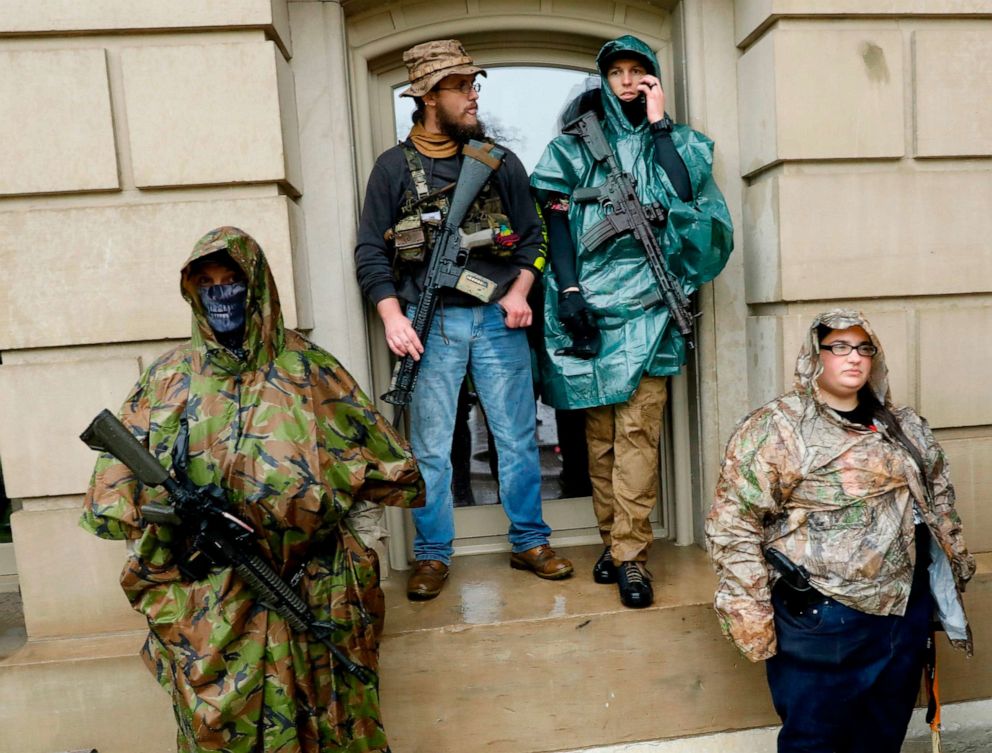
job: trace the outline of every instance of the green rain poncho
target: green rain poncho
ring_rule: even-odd
[[[413,506],[423,503],[423,483],[409,450],[374,408],[344,368],[333,357],[283,325],[277,294],[267,262],[255,240],[230,226],[209,232],[197,245],[182,273],[182,293],[193,309],[193,338],[162,356],[147,369],[121,409],[120,418],[166,468],[171,466],[183,419],[188,424],[188,473],[194,484],[216,484],[225,491],[232,511],[255,528],[258,548],[285,580],[302,568],[298,589],[318,619],[335,623],[332,639],[353,660],[376,671],[384,608],[375,553],[361,542],[349,523],[358,509],[374,504]],[[80,525],[103,538],[131,540],[133,546],[120,580],[133,607],[147,618],[150,630],[142,657],[174,701],[180,753],[355,753],[387,750],[375,685],[364,685],[331,660],[325,645],[293,632],[285,620],[261,604],[231,568],[214,567],[202,580],[188,581],[179,573],[175,552],[178,535],[173,526],[148,524],[140,517],[143,504],[164,501],[162,491],[142,486],[124,465],[104,453],[97,462]],[[245,358],[243,362],[219,344],[206,319],[189,266],[194,260],[225,249],[247,276]]]
[[[656,286],[640,244],[629,233],[613,239],[594,253],[580,245],[578,238],[604,217],[604,209],[597,203],[572,202],[567,216],[577,254],[577,275],[583,294],[596,315],[601,333],[599,355],[590,360],[555,355],[555,350],[572,344],[558,319],[558,287],[553,268],[546,276],[545,352],[540,360],[545,401],[557,408],[584,408],[625,402],[643,377],[677,374],[685,361],[685,344],[663,305],[645,311],[639,300]],[[674,145],[688,172],[692,190],[692,203],[681,202],[663,169],[655,162],[653,138],[646,119],[634,127],[624,115],[618,99],[605,83],[601,94],[606,117],[602,127],[622,168],[635,178],[641,202],[659,201],[670,213],[665,227],[656,231],[672,272],[680,279],[687,295],[721,272],[733,247],[732,221],[725,202],[712,177],[713,141],[686,126],[676,125],[671,132]],[[570,196],[576,188],[598,186],[605,181],[606,167],[595,163],[579,136],[560,135],[548,145],[530,180],[541,205],[554,193]],[[652,50],[634,36],[625,36],[604,45],[596,60],[605,79],[604,62],[626,50],[649,61],[660,78],[660,68]]]

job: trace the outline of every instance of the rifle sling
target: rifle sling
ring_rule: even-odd
[[[501,163],[501,159],[494,156],[490,153],[494,146],[492,143],[485,143],[481,149],[474,147],[470,144],[466,144],[462,149],[463,155],[470,157],[484,164],[494,171],[497,170]]]
[[[421,202],[425,200],[430,194],[426,173],[418,152],[414,149],[405,144],[401,144],[408,168],[411,174],[417,196],[417,200]]]

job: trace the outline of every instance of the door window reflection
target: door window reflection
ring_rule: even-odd
[[[487,133],[493,140],[508,147],[520,158],[529,173],[533,170],[545,147],[558,132],[558,117],[566,102],[582,90],[585,80],[592,74],[580,70],[534,66],[503,66],[487,68],[487,77],[478,76],[476,80],[482,85],[479,95],[479,117],[486,127]],[[398,96],[408,86],[405,82],[395,88],[393,94],[397,141],[406,139],[411,127],[414,103],[412,98]]]

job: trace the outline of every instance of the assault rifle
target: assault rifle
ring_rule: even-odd
[[[606,209],[606,217],[580,236],[580,243],[591,251],[595,251],[608,241],[627,232],[632,232],[643,248],[651,271],[657,284],[657,289],[643,297],[641,302],[645,309],[665,304],[688,347],[692,348],[693,316],[690,303],[679,281],[670,270],[662,249],[654,233],[654,227],[664,227],[667,217],[665,209],[657,202],[642,204],[636,192],[636,182],[630,174],[622,170],[604,134],[595,112],[589,111],[564,126],[561,133],[580,136],[596,162],[605,162],[609,173],[601,186],[577,188],[572,195],[573,200],[579,203],[597,201]]]
[[[231,566],[256,595],[261,603],[284,618],[296,632],[310,634],[326,646],[335,660],[363,684],[376,683],[376,674],[348,658],[331,640],[334,624],[317,620],[302,597],[257,553],[254,530],[249,524],[227,511],[224,492],[216,487],[197,487],[178,471],[175,478],[149,453],[114,415],[105,408],[79,437],[93,450],[108,452],[129,468],[144,485],[165,488],[171,504],[148,503],[142,506],[141,515],[148,522],[175,525],[188,532],[192,539],[189,552],[180,568],[188,573],[199,570],[202,578],[210,565]]]
[[[505,154],[504,150],[492,144],[471,140],[462,150],[464,158],[448,211],[440,228],[435,235],[426,277],[415,311],[412,326],[422,344],[426,344],[441,292],[444,288],[454,288],[473,296],[484,302],[490,301],[497,287],[493,281],[466,269],[471,244],[463,244],[459,228],[472,204],[490,176],[500,165]],[[410,402],[421,364],[406,354],[398,362],[390,390],[381,396],[383,400],[401,408]]]

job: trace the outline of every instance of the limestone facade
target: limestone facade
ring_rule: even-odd
[[[748,305],[749,401],[753,407],[788,387],[799,337],[811,315],[836,303],[860,308],[876,323],[889,355],[895,400],[917,407],[945,442],[971,547],[982,552],[992,547],[992,532],[982,511],[983,490],[974,474],[976,454],[987,450],[992,433],[992,404],[981,376],[990,365],[986,334],[992,324],[992,257],[988,250],[992,144],[988,140],[986,106],[992,83],[982,52],[992,41],[992,21],[955,17],[948,5],[945,15],[922,17],[913,3],[861,3],[856,11],[845,3],[788,2],[737,3],[738,71],[746,292]],[[970,13],[992,12],[992,3],[974,3]],[[767,10],[751,17],[759,4]]]

